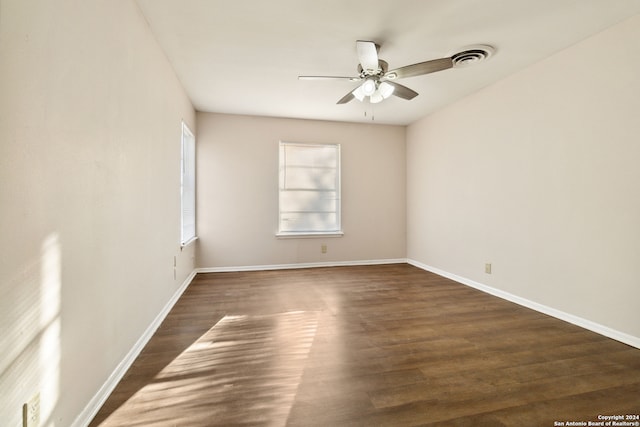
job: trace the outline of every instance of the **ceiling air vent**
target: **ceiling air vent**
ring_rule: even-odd
[[[466,48],[462,51],[451,56],[453,63],[454,67],[465,67],[477,64],[479,62],[487,59],[496,51],[493,47],[486,45],[478,45],[474,46],[470,46]]]

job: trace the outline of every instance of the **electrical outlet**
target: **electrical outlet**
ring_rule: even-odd
[[[490,263],[486,263],[485,266],[485,273],[490,274],[492,273],[492,264]]]
[[[40,393],[36,393],[29,401],[23,405],[23,427],[38,427],[40,423]]]
[[[322,244],[321,247],[321,253],[327,253],[327,246],[326,244]]]

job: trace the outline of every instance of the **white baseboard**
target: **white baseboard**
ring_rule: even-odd
[[[559,319],[573,324],[607,337],[640,349],[640,337],[636,337],[574,315],[561,311],[498,289],[471,280],[439,269],[408,258],[407,263],[417,267],[474,288],[484,292]]]
[[[138,340],[122,361],[118,365],[106,381],[80,414],[76,418],[71,427],[80,427],[87,426],[95,416],[104,403],[151,338],[162,322],[182,295],[198,272],[194,269],[178,289]]]
[[[302,263],[267,265],[243,266],[215,267],[197,269],[197,273],[237,272],[271,270],[297,269],[304,268],[332,267],[341,266],[356,266],[373,265],[390,264],[407,263],[407,259],[400,259],[363,260],[349,261],[334,261],[324,262]]]

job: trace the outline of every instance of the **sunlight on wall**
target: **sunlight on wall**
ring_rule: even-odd
[[[48,420],[59,398],[60,355],[61,263],[61,249],[58,234],[52,234],[43,241],[39,256],[19,269],[17,274],[2,285],[2,298],[0,302],[0,349],[0,392],[0,419],[5,426],[22,426],[22,405],[40,392],[40,426],[54,426],[53,420]]]
[[[61,326],[60,322],[61,300],[61,250],[58,235],[51,235],[42,245],[41,284],[40,293],[40,322],[39,326],[41,333],[39,344],[39,357],[41,416],[41,420],[48,420],[59,398],[60,354],[60,332]],[[49,425],[55,425],[52,420]]]

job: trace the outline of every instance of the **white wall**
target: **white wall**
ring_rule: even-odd
[[[640,337],[640,190],[640,119],[640,17],[636,16],[408,127],[407,134],[408,259],[475,281],[635,337]],[[493,262],[493,275],[484,274],[484,263]]]
[[[111,374],[194,268],[194,249],[179,250],[180,121],[182,117],[195,129],[195,112],[133,1],[94,0],[90,1],[0,0],[0,419],[3,426],[21,426],[21,405],[35,393],[41,392],[41,425],[69,426]],[[177,255],[178,269],[174,279],[173,257]]]
[[[358,261],[405,258],[405,243],[405,127],[374,125],[202,113],[198,113],[197,170],[197,200],[198,266],[204,268],[239,267],[324,262]],[[278,225],[278,144],[280,140],[292,142],[327,143],[341,143],[342,181],[342,221],[344,236],[339,238],[279,239],[275,237]],[[327,244],[327,254],[321,254],[321,244]]]

